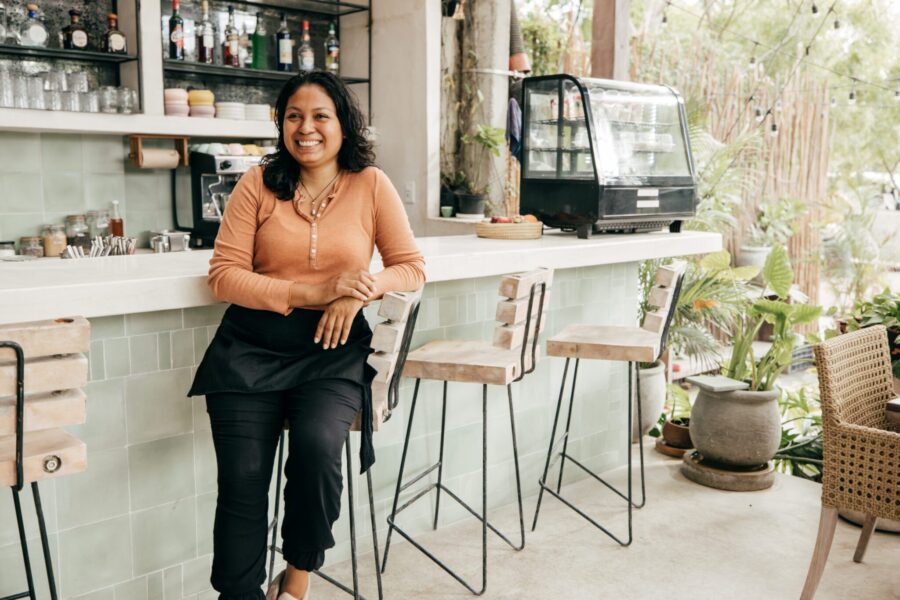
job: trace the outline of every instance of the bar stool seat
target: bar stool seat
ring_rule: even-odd
[[[403,375],[410,378],[496,385],[506,385],[516,380],[521,374],[522,366],[521,351],[498,348],[490,343],[483,341],[445,340],[437,340],[428,343],[414,351],[409,353]],[[525,371],[531,369],[531,354],[526,354]]]
[[[590,325],[582,324],[574,324],[567,327],[547,341],[547,355],[556,357],[643,362],[652,362],[659,356],[661,341],[659,334],[637,327]]]

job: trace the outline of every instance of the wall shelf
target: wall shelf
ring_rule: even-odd
[[[370,9],[369,5],[346,2],[337,0],[234,0],[235,4],[280,10],[289,10],[295,12],[302,12],[333,17],[339,17],[366,11]]]
[[[119,64],[137,60],[137,56],[125,54],[118,54],[95,51],[72,50],[56,48],[44,48],[5,44],[0,44],[0,56],[5,55],[22,56],[35,59],[44,58],[92,62],[104,62],[114,64]]]
[[[298,71],[282,71],[266,70],[200,63],[191,61],[183,61],[164,59],[164,69],[166,73],[180,73],[204,77],[211,77],[229,79],[255,80],[283,82],[296,75]],[[369,79],[354,77],[342,77],[345,83],[350,84],[368,83]]]

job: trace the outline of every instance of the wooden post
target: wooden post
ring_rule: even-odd
[[[617,79],[628,79],[629,39],[629,16],[630,0],[594,0],[592,27],[591,62],[591,76],[596,78]]]

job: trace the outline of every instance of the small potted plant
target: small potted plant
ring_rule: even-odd
[[[754,222],[750,224],[747,236],[740,248],[736,262],[737,266],[756,266],[761,268],[765,263],[766,258],[775,245],[786,245],[793,233],[793,223],[803,209],[803,203],[797,200],[788,198],[769,198],[762,201],[757,208]]]
[[[490,183],[488,177],[484,175],[486,170],[475,164],[472,169],[472,173],[465,177],[465,187],[456,192],[458,214],[473,215],[484,215],[487,195]],[[462,135],[462,142],[466,144],[476,144],[496,158],[500,156],[500,150],[505,143],[505,131],[501,128],[494,128],[479,124],[473,134]],[[491,166],[486,172],[490,172]]]
[[[668,399],[671,404],[669,413],[661,418],[662,424],[660,437],[656,443],[656,449],[663,454],[671,457],[680,458],[684,452],[693,448],[693,444],[690,434],[690,423],[691,405],[687,391],[677,384],[668,384],[666,389]]]

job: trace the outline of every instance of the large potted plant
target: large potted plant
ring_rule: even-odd
[[[758,298],[748,304],[732,335],[732,352],[721,373],[726,377],[746,384],[746,390],[716,391],[701,388],[693,407],[690,427],[693,444],[704,460],[737,469],[757,467],[767,464],[778,450],[781,439],[781,419],[777,402],[778,394],[775,385],[778,377],[790,363],[797,338],[793,327],[815,321],[821,314],[821,307],[804,304],[791,304],[787,301],[793,281],[793,272],[787,252],[783,246],[775,245],[767,258],[761,273],[765,286]],[[771,344],[762,356],[755,357],[753,342],[764,323],[770,323],[773,328]]]
[[[788,198],[767,198],[760,203],[755,212],[755,220],[750,225],[745,239],[739,250],[736,262],[737,266],[756,266],[761,268],[765,263],[766,258],[775,245],[785,245],[793,234],[793,223],[803,209],[803,204],[797,200]]]
[[[860,300],[855,303],[852,315],[846,322],[846,330],[851,331],[875,325],[882,324],[886,327],[891,357],[895,391],[897,391],[900,383],[900,346],[898,338],[900,334],[900,294],[891,293],[890,287],[868,300]]]

